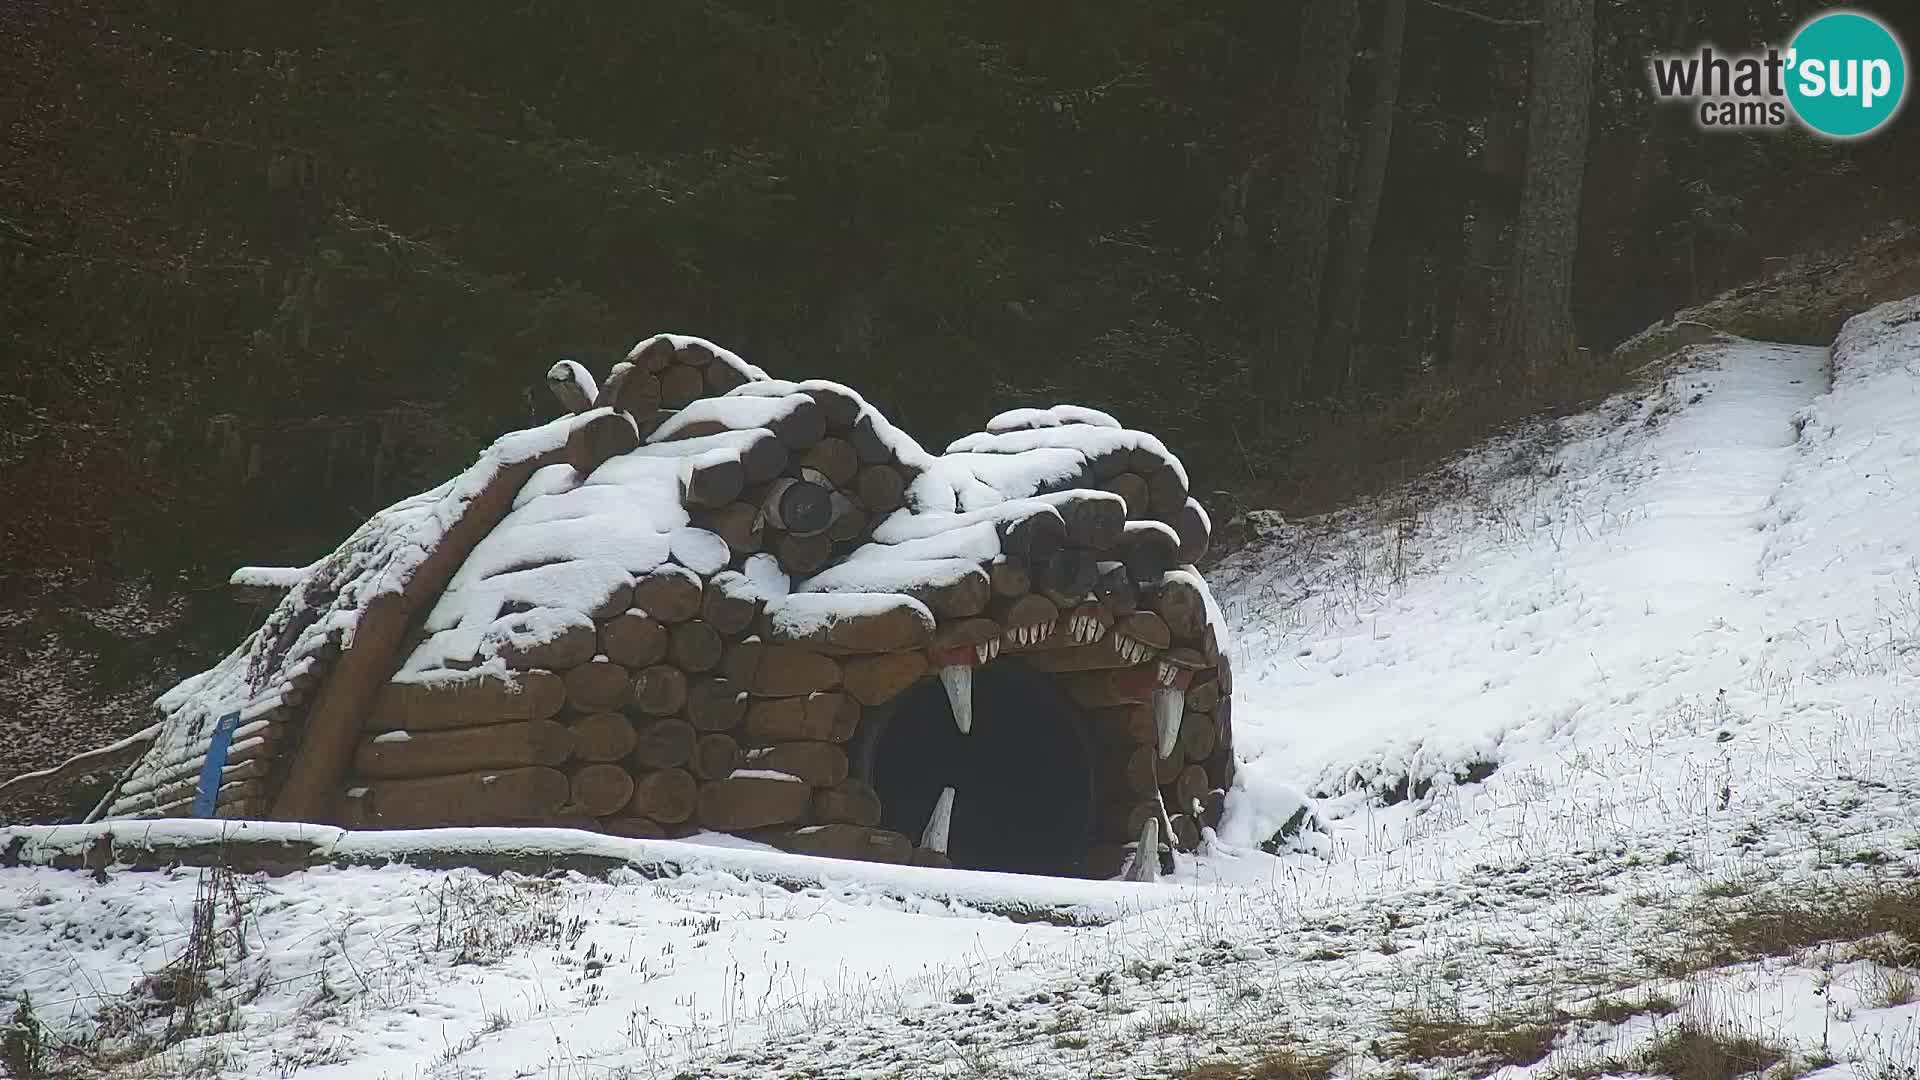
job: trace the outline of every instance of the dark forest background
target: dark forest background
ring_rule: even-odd
[[[161,578],[196,596],[241,562],[300,564],[320,556],[375,508],[441,480],[501,430],[554,415],[541,375],[562,354],[602,372],[638,337],[668,328],[717,339],[778,376],[845,380],[934,448],[1013,405],[1083,401],[1161,435],[1186,458],[1206,502],[1309,512],[1364,492],[1539,408],[1566,405],[1621,378],[1613,346],[1650,322],[1809,251],[1871,238],[1920,202],[1920,125],[1910,113],[1878,138],[1838,145],[1791,132],[1708,136],[1650,100],[1644,63],[1654,51],[1779,44],[1817,4],[1787,0],[966,0],[660,0],[633,2],[196,3],[186,0],[4,0],[0,70],[0,584],[0,609],[26,605],[53,585]],[[200,623],[222,649],[239,615]],[[1914,42],[1915,15],[1883,5]],[[1780,328],[1819,341],[1832,325]]]

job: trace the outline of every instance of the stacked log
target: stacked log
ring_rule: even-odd
[[[832,618],[794,618],[802,598],[768,610],[754,582],[800,582],[871,540],[875,525],[907,504],[916,473],[880,418],[851,395],[822,384],[757,384],[734,393],[745,375],[710,349],[659,338],[638,349],[600,395],[607,417],[582,430],[575,467],[587,471],[619,452],[683,459],[681,494],[693,524],[724,543],[724,557],[681,555],[649,572],[583,624],[505,657],[507,671],[485,668],[428,683],[395,681],[372,711],[340,811],[341,820],[376,828],[489,823],[583,824],[629,837],[675,837],[700,829],[740,833],[798,852],[944,866],[943,852],[879,828],[883,808],[872,787],[851,773],[847,749],[865,713],[936,673],[959,704],[975,668],[1010,653],[1057,679],[1081,711],[1098,762],[1097,844],[1083,868],[1096,874],[1153,822],[1171,845],[1190,849],[1219,818],[1232,777],[1231,678],[1192,562],[1205,554],[1210,526],[1179,464],[1149,439],[1113,440],[1088,456],[1085,468],[994,525],[1000,553],[976,567],[950,565],[903,591],[918,603],[850,602]]]

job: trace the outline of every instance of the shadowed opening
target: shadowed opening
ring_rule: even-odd
[[[867,756],[868,776],[883,803],[883,825],[919,842],[942,788],[956,788],[948,856],[959,868],[1075,876],[1092,836],[1093,765],[1078,708],[1051,679],[1016,660],[1002,659],[974,671],[972,734],[958,733],[943,685],[937,677],[925,678],[896,699]]]

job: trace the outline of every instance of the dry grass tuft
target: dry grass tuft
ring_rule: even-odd
[[[1875,881],[1840,885],[1808,884],[1789,889],[1754,890],[1729,903],[1726,898],[1694,904],[1678,915],[1681,924],[1698,929],[1682,949],[1649,958],[1657,971],[1674,978],[1705,970],[1770,957],[1792,956],[1823,944],[1860,942],[1859,954],[1889,967],[1920,967],[1920,882]]]
[[[1463,1060],[1485,1069],[1505,1066],[1528,1067],[1547,1057],[1559,1033],[1558,1026],[1539,1017],[1497,1014],[1486,1020],[1472,1020],[1459,1016],[1448,1016],[1417,1008],[1396,1013],[1388,1022],[1397,1036],[1396,1046],[1405,1059],[1416,1062]]]
[[[1341,1058],[1336,1055],[1316,1053],[1288,1047],[1269,1050],[1256,1060],[1245,1063],[1209,1063],[1179,1074],[1179,1080],[1328,1080]]]

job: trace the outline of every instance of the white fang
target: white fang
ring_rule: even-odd
[[[922,837],[921,847],[946,854],[948,849],[952,811],[956,790],[949,786],[944,788],[937,799]]]
[[[973,667],[965,665],[952,665],[939,668],[939,676],[946,692],[957,728],[961,734],[970,734],[972,723],[972,702],[971,698]]]
[[[1133,863],[1127,874],[1127,880],[1137,882],[1155,882],[1159,881],[1158,819],[1150,816],[1143,824],[1139,838]]]
[[[1184,712],[1184,692],[1176,687],[1156,687],[1153,692],[1153,710],[1156,729],[1158,756],[1162,759],[1169,758],[1179,740]]]

